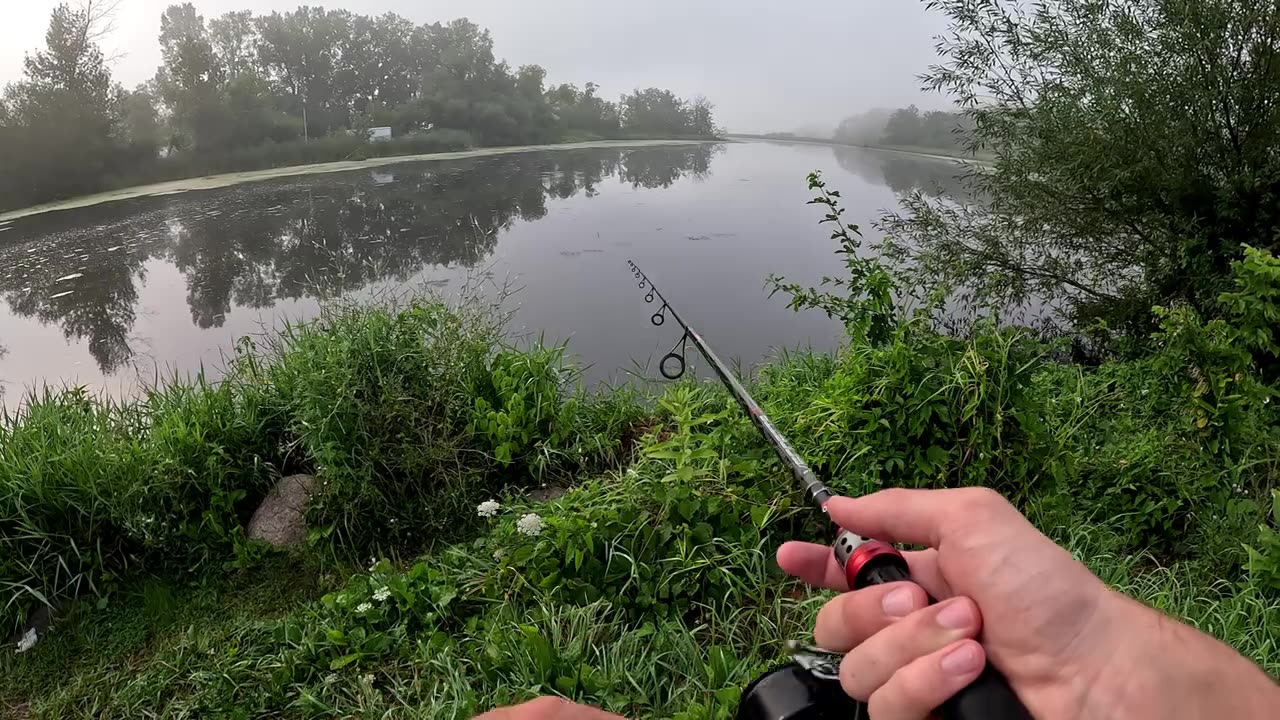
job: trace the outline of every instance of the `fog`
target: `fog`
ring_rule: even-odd
[[[638,87],[661,86],[687,97],[704,94],[717,105],[717,121],[731,132],[829,130],[850,113],[879,107],[940,106],[943,100],[920,92],[916,78],[934,58],[933,37],[946,28],[944,19],[914,0],[817,0],[802,4],[747,0],[708,2],[657,0],[624,3],[613,0],[432,0],[342,0],[314,4],[372,14],[394,12],[418,23],[468,17],[493,32],[496,53],[514,65],[536,63],[547,69],[549,82],[598,83],[610,98]],[[171,0],[120,0],[113,33],[103,45],[114,57],[115,78],[128,87],[150,80],[161,60],[158,39],[160,15]],[[5,9],[5,23],[0,24],[0,84],[21,79],[23,53],[41,46],[53,0],[12,0]],[[247,9],[258,13],[290,10],[302,4],[296,0],[194,0],[195,7],[208,19],[229,11]]]

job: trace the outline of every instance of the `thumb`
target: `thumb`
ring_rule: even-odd
[[[826,508],[831,518],[842,527],[865,537],[891,542],[937,547],[941,546],[948,527],[955,527],[958,520],[963,520],[975,507],[975,503],[1007,503],[994,492],[979,487],[936,490],[888,489],[858,498],[834,497],[828,501]]]

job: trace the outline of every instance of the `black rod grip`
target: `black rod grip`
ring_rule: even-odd
[[[973,683],[961,690],[939,708],[939,713],[943,720],[1033,720],[1032,716],[1013,691],[1005,677],[989,661],[980,675]],[[898,555],[884,555],[870,560],[858,574],[858,587],[894,582],[911,580],[905,561]],[[931,604],[937,601],[930,597]]]
[[[1013,691],[1005,678],[989,661],[978,678],[943,704],[939,711],[943,720],[1032,720],[1032,716]]]

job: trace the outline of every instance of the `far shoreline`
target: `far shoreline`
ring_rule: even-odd
[[[576,149],[675,146],[729,142],[729,139],[703,140],[671,139],[667,140],[598,140],[570,143],[490,147],[448,152],[380,157],[363,160],[338,161],[196,177],[137,186],[76,197],[0,213],[0,224],[45,213],[88,207],[123,200],[221,188],[239,184],[287,177],[348,171],[411,162],[439,160],[449,160],[564,149]]]
[[[993,159],[972,156],[958,153],[952,154],[942,149],[930,148],[912,148],[895,146],[851,144],[829,139],[806,137],[772,137],[761,135],[731,133],[726,135],[727,140],[773,142],[851,148],[893,153],[917,157],[985,166],[990,166]]]

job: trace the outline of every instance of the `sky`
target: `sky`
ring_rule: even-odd
[[[920,91],[917,77],[934,60],[933,37],[945,30],[945,19],[925,11],[922,0],[810,0],[804,3],[749,0],[337,0],[310,3],[367,14],[394,12],[419,23],[467,17],[493,32],[496,54],[515,66],[533,62],[547,69],[549,83],[595,81],[609,97],[640,87],[661,86],[687,98],[703,93],[717,105],[717,121],[731,131],[760,132],[834,127],[844,116],[876,107],[943,106],[946,100]],[[113,33],[104,43],[107,54],[116,58],[112,71],[127,88],[148,80],[161,62],[158,41],[160,14],[173,0],[120,0]],[[41,47],[49,15],[57,0],[8,0],[0,30],[0,85],[21,78],[23,53]],[[232,10],[250,9],[256,13],[291,10],[300,0],[192,0],[206,20]]]

